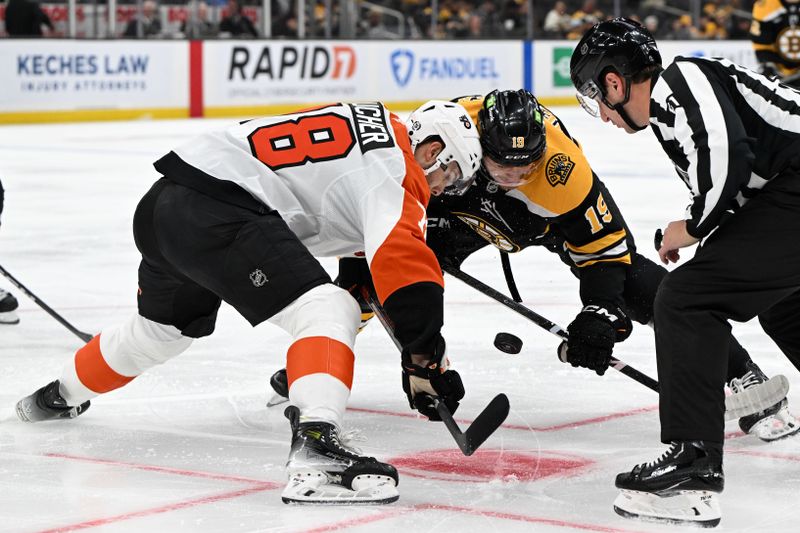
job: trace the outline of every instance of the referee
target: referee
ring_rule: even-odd
[[[800,369],[800,282],[800,92],[724,59],[678,57],[664,69],[655,41],[646,29],[632,20],[618,18],[594,25],[577,45],[571,60],[571,77],[585,109],[631,134],[650,127],[692,194],[685,216],[668,224],[658,253],[663,263],[680,261],[679,250],[704,240],[694,257],[667,275],[661,285],[655,301],[655,324],[660,392],[661,439],[672,446],[658,459],[617,476],[617,487],[624,490],[615,503],[615,510],[623,515],[716,525],[721,520],[715,494],[723,489],[722,450],[724,427],[724,388],[731,320],[745,322],[757,316],[765,331],[795,366]]]

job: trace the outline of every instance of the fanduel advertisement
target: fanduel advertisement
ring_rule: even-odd
[[[423,100],[433,98],[448,99],[458,96],[472,94],[483,94],[495,88],[514,88],[522,86],[522,43],[507,41],[453,42],[434,42],[388,42],[374,43],[377,57],[377,77],[384,89],[389,91],[392,100]]]
[[[364,85],[364,61],[362,53],[355,45],[344,42],[301,41],[291,42],[265,42],[243,41],[225,42],[205,41],[203,59],[205,102],[207,106],[261,106],[285,103],[351,100],[358,97],[359,91]]]
[[[3,89],[0,93],[0,111],[22,111],[153,108],[158,107],[186,107],[188,98],[186,89],[188,70],[186,47],[176,47],[176,43],[122,42],[105,41],[101,47],[90,41],[52,40],[24,41],[24,46],[19,46],[20,41],[0,41],[0,77],[3,81]]]

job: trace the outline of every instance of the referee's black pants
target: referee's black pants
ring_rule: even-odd
[[[704,440],[722,444],[724,437],[724,392],[731,327],[728,320],[744,322],[758,316],[763,328],[795,366],[800,370],[800,174],[797,169],[789,169],[776,178],[724,223],[706,240],[693,258],[667,275],[658,290],[655,305],[655,324],[660,400],[661,440],[666,443],[675,440]]]

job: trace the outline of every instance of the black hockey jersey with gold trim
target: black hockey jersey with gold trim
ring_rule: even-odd
[[[752,12],[753,18],[750,30],[750,36],[758,63],[773,63],[783,78],[800,71],[800,0],[758,0],[754,3]]]
[[[579,145],[553,113],[545,109],[547,149],[531,181],[520,187],[506,191],[487,178],[482,168],[472,187],[462,196],[440,196],[432,199],[428,208],[428,243],[441,260],[459,264],[470,254],[490,243],[504,252],[514,253],[530,246],[544,246],[561,257],[581,279],[581,296],[584,303],[607,302],[622,305],[622,291],[627,267],[635,250],[634,243],[620,212],[607,189],[591,169]],[[467,109],[476,124],[483,97],[468,97],[456,100]]]

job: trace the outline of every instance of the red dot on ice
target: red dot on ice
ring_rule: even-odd
[[[412,455],[401,456],[390,459],[389,463],[397,467],[403,475],[433,479],[467,482],[480,482],[493,480],[508,481],[531,481],[553,476],[567,476],[575,474],[592,464],[591,460],[558,452],[545,451],[531,452],[509,451],[498,449],[482,449],[467,457],[457,450],[428,450],[416,452]]]

